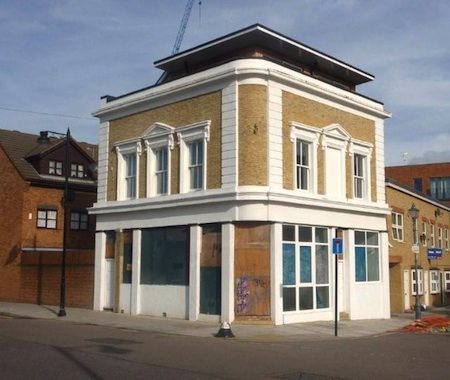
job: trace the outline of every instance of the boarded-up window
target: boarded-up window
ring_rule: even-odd
[[[188,285],[189,253],[188,228],[184,227],[174,227],[147,229],[142,231],[141,268],[141,284],[176,285]]]
[[[270,318],[270,226],[267,224],[249,223],[238,223],[235,228],[235,313],[237,317],[252,317],[260,319],[266,319]]]

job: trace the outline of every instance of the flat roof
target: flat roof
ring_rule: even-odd
[[[230,55],[237,50],[253,46],[257,46],[265,48],[300,64],[310,67],[316,68],[322,72],[351,83],[357,85],[374,80],[374,76],[345,62],[319,51],[268,28],[260,24],[253,25],[205,43],[171,56],[158,60],[154,62],[155,67],[159,68],[167,72],[174,72],[182,70],[187,66],[195,66],[203,62],[207,62],[217,57],[222,57]]]

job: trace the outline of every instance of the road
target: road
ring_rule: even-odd
[[[0,366],[2,379],[191,379],[300,379],[304,380],[343,379],[447,379],[450,373],[450,335],[436,335],[392,333],[373,337],[347,339],[343,338],[327,338],[312,341],[280,342],[249,342],[233,339],[203,338],[169,335],[99,326],[78,324],[56,320],[25,319],[0,317]]]

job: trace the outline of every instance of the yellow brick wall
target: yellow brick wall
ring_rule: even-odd
[[[293,189],[295,185],[293,175],[293,145],[290,139],[290,130],[289,123],[294,121],[318,128],[322,128],[338,122],[353,138],[371,143],[375,146],[375,124],[373,121],[303,97],[284,91],[283,92],[282,98],[283,108],[283,184],[285,189]],[[318,146],[318,192],[323,195],[325,186],[324,183],[325,178],[323,154],[322,148]],[[374,147],[372,152],[371,169],[371,185],[372,201],[376,201],[377,197],[376,190],[376,156]],[[346,158],[347,180],[347,197],[352,198],[352,176],[348,174],[352,172],[352,158],[347,155]]]
[[[239,154],[239,185],[255,185],[264,186],[268,184],[267,174],[268,170],[267,129],[267,87],[262,85],[240,85],[239,88]]]
[[[107,197],[108,201],[116,199],[117,163],[117,157],[113,146],[117,142],[140,136],[155,122],[167,123],[175,128],[205,120],[211,120],[210,133],[210,140],[207,147],[207,179],[206,184],[208,189],[220,188],[221,184],[221,91],[192,98],[111,121],[109,132],[109,168],[107,190]],[[171,193],[179,193],[179,147],[175,146],[171,153]],[[144,150],[140,158],[139,183],[139,198],[145,197],[146,191],[146,154]]]
[[[389,205],[394,211],[403,215],[403,241],[400,242],[393,239],[392,228],[392,219],[390,214],[387,218],[387,222],[389,241],[390,245],[389,250],[390,257],[400,257],[402,262],[395,264],[391,264],[390,274],[391,292],[391,305],[392,311],[403,310],[403,280],[404,270],[411,270],[414,265],[414,254],[412,253],[413,235],[413,227],[412,220],[408,215],[408,209],[414,204],[419,209],[418,228],[418,234],[422,234],[422,220],[427,223],[426,239],[430,238],[430,223],[435,224],[435,246],[437,246],[438,239],[438,227],[449,229],[450,219],[450,213],[441,208],[441,216],[435,216],[436,206],[427,202],[413,197],[390,187],[386,187],[386,198]],[[443,256],[441,260],[428,260],[427,255],[427,249],[431,247],[429,240],[426,247],[419,243],[420,251],[418,255],[418,266],[425,271],[432,269],[443,270],[450,270],[450,251],[445,251],[445,242],[443,238]],[[440,305],[440,294],[430,294],[430,304],[436,306]],[[415,298],[411,294],[410,301],[411,306],[415,303]],[[450,302],[450,297],[445,297],[444,304]],[[422,296],[420,301],[424,302],[424,296]],[[427,285],[430,291],[429,282]]]

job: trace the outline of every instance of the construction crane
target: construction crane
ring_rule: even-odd
[[[185,10],[183,15],[175,42],[173,47],[172,54],[173,55],[179,52],[180,47],[184,36],[191,12],[193,6],[194,0],[188,0],[186,4]],[[199,1],[199,6],[201,6],[201,1]]]
[[[191,12],[193,6],[194,0],[188,0],[186,4],[185,10],[182,18],[177,36],[173,47],[172,54],[173,55],[177,54],[179,51],[184,35],[189,19]],[[161,84],[165,80],[167,76],[167,72],[164,72],[159,78],[156,82],[156,84]],[[202,1],[198,1],[199,9],[199,16],[201,19],[201,7]]]

